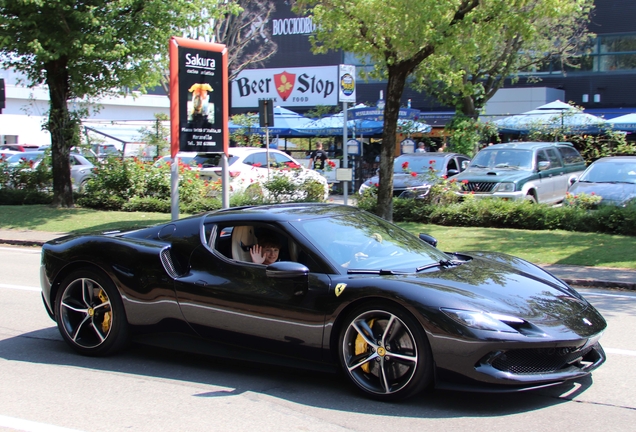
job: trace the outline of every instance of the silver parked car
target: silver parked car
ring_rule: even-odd
[[[71,179],[73,184],[73,188],[78,191],[82,191],[87,182],[94,174],[94,165],[87,159],[83,156],[72,152],[70,155]],[[27,162],[31,163],[31,168],[35,169],[42,161],[45,155],[45,151],[28,151],[15,154],[6,159],[8,167],[17,167],[23,162]]]
[[[636,156],[618,156],[614,157],[606,157],[599,159],[592,163],[578,179],[571,184],[568,191],[570,194],[575,195],[584,193],[588,195],[596,195],[601,197],[600,204],[607,204],[620,206],[624,207],[631,204],[636,204]]]

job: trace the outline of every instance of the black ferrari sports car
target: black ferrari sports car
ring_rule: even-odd
[[[599,312],[569,285],[525,260],[492,252],[445,253],[437,249],[432,238],[423,234],[419,238],[384,220],[354,207],[334,204],[289,204],[225,209],[139,230],[63,237],[47,243],[42,247],[41,282],[45,307],[67,343],[81,354],[98,356],[116,353],[133,339],[201,353],[295,364],[299,367],[338,370],[368,396],[385,401],[411,396],[431,384],[441,388],[469,388],[484,391],[517,391],[548,386],[583,377],[606,361],[599,340],[607,324]],[[276,239],[279,251],[278,260],[268,265],[253,263],[250,252],[261,238]]]

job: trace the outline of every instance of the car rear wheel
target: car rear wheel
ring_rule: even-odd
[[[128,338],[128,327],[123,305],[119,294],[111,280],[96,271],[89,269],[82,269],[72,273],[63,280],[56,296],[55,313],[58,328],[65,341],[75,350],[81,354],[95,356],[103,356],[112,354],[120,350],[126,345]]]
[[[373,303],[361,306],[353,311],[348,316],[339,338],[339,359],[344,372],[351,382],[371,398],[386,401],[401,399],[418,393],[430,383],[432,375],[432,357],[427,339],[421,326],[408,312],[397,306]]]

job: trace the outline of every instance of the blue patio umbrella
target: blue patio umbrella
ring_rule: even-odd
[[[296,132],[296,128],[301,128],[310,123],[312,120],[290,110],[278,106],[273,108],[274,114],[274,125],[268,128],[270,136],[275,136],[275,135],[288,137],[291,136],[304,136],[303,134]],[[255,126],[251,127],[247,132],[251,134],[258,134],[265,135],[265,128],[258,127],[258,116],[254,114]],[[242,130],[246,130],[248,129],[244,126],[237,125],[230,121],[229,124],[230,133]]]
[[[636,113],[629,114],[618,117],[608,120],[608,123],[616,130],[628,132],[636,132]]]
[[[296,128],[295,131],[305,136],[341,136],[343,133],[343,114],[339,113],[334,115],[315,120],[300,128]],[[347,124],[348,131],[357,135],[364,135],[369,136],[378,135],[382,133],[383,126],[382,122],[367,120],[349,120]]]
[[[544,128],[557,130],[561,129],[567,132],[582,133],[588,133],[592,134],[602,132],[607,126],[607,122],[602,118],[586,113],[575,107],[557,100],[553,102],[540,106],[533,110],[501,119],[495,120],[494,123],[498,128],[500,133],[515,133],[526,134],[534,130],[539,130]]]

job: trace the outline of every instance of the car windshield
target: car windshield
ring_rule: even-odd
[[[5,160],[10,165],[18,165],[21,161],[27,162],[31,161],[35,162],[44,157],[44,152],[22,152],[18,153],[12,155]]]
[[[533,152],[530,150],[514,149],[506,148],[504,149],[484,149],[479,152],[472,161],[469,167],[472,168],[504,168],[524,170],[532,170],[532,161]]]
[[[580,178],[579,181],[583,182],[604,183],[610,183],[615,182],[636,184],[636,161],[610,161],[612,162],[593,163],[588,169]]]
[[[346,269],[350,272],[355,270],[370,271],[380,271],[413,272],[423,267],[449,260],[449,256],[426,243],[410,233],[371,214],[357,212],[333,217],[325,217],[291,223],[319,249],[321,253],[335,265]]]
[[[396,158],[394,162],[393,172],[397,174],[408,172],[412,172],[423,173],[428,172],[429,167],[434,167],[434,169],[440,173],[444,170],[444,157],[434,157],[436,156],[428,157],[399,156],[401,157]]]

